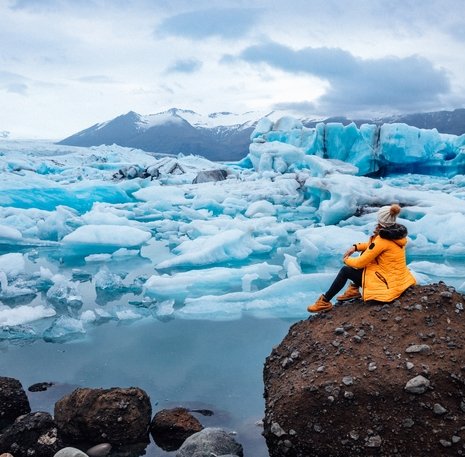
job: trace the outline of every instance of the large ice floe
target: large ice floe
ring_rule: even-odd
[[[347,246],[367,238],[375,224],[377,208],[397,201],[403,207],[400,222],[408,227],[410,241],[407,249],[409,265],[420,283],[443,280],[465,291],[465,243],[462,229],[465,225],[465,136],[442,135],[434,130],[422,130],[400,124],[378,126],[364,125],[321,124],[309,129],[291,117],[274,122],[264,117],[253,132],[248,156],[236,163],[214,163],[198,156],[161,156],[114,145],[86,148],[57,146],[46,142],[0,141],[0,339],[60,341],[81,337],[92,327],[110,321],[131,321],[139,319],[237,319],[244,315],[295,319],[307,316],[306,308],[330,283],[341,264],[341,257]]]

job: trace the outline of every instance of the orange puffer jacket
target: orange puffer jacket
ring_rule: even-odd
[[[356,244],[356,249],[363,253],[358,257],[349,257],[344,260],[345,264],[358,269],[363,268],[363,301],[374,300],[388,302],[392,301],[398,297],[409,287],[417,282],[406,265],[405,247],[407,243],[407,231],[406,227],[400,224],[396,224],[387,228],[382,228],[377,235],[370,238],[369,242]]]

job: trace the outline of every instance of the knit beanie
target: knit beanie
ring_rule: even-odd
[[[396,219],[401,210],[400,206],[397,204],[391,204],[393,205],[381,207],[378,211],[377,216],[378,222],[381,226],[386,227],[392,226],[396,223]]]

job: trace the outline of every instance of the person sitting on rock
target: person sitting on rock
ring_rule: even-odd
[[[407,243],[407,228],[403,225],[397,223],[396,219],[401,210],[400,206],[396,204],[380,208],[377,214],[377,225],[368,242],[355,244],[344,253],[343,260],[345,264],[340,270],[327,292],[321,295],[315,303],[307,307],[308,312],[319,312],[331,310],[333,306],[331,300],[344,286],[348,279],[352,281],[347,290],[337,297],[337,301],[342,302],[362,297],[359,289],[362,287],[364,301],[371,301],[390,302],[397,298],[409,287],[417,283],[406,264],[405,247]],[[361,252],[360,257],[350,257],[354,252]]]

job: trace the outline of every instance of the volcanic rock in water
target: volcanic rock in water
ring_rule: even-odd
[[[98,444],[104,442],[119,445],[148,442],[148,429],[151,418],[151,405],[149,396],[140,388],[133,387],[129,388],[94,389],[86,388],[79,388],[61,399],[55,404],[54,415],[60,431],[68,443],[81,443]]]
[[[164,450],[169,451],[177,450],[189,436],[202,430],[203,426],[186,408],[174,408],[169,410],[161,410],[155,415],[151,423],[150,428],[151,433],[154,440],[157,445]]]
[[[29,401],[20,381],[13,378],[5,377],[0,377],[0,431],[4,428],[12,424],[18,416],[29,413],[31,410]]]
[[[292,326],[281,344],[272,351],[265,364],[264,373],[266,408],[264,426],[264,433],[271,457],[318,457],[376,455],[383,456],[456,455],[461,452],[465,436],[465,313],[463,309],[465,297],[443,283],[423,286],[414,286],[392,303],[371,305],[358,301],[337,306],[329,313],[313,316]],[[405,351],[415,345],[423,350]]]
[[[57,426],[50,414],[45,412],[34,412],[19,417],[12,425],[3,430],[0,436],[0,452],[6,452],[10,453],[15,457],[49,457],[54,455],[62,446],[58,433]]]

